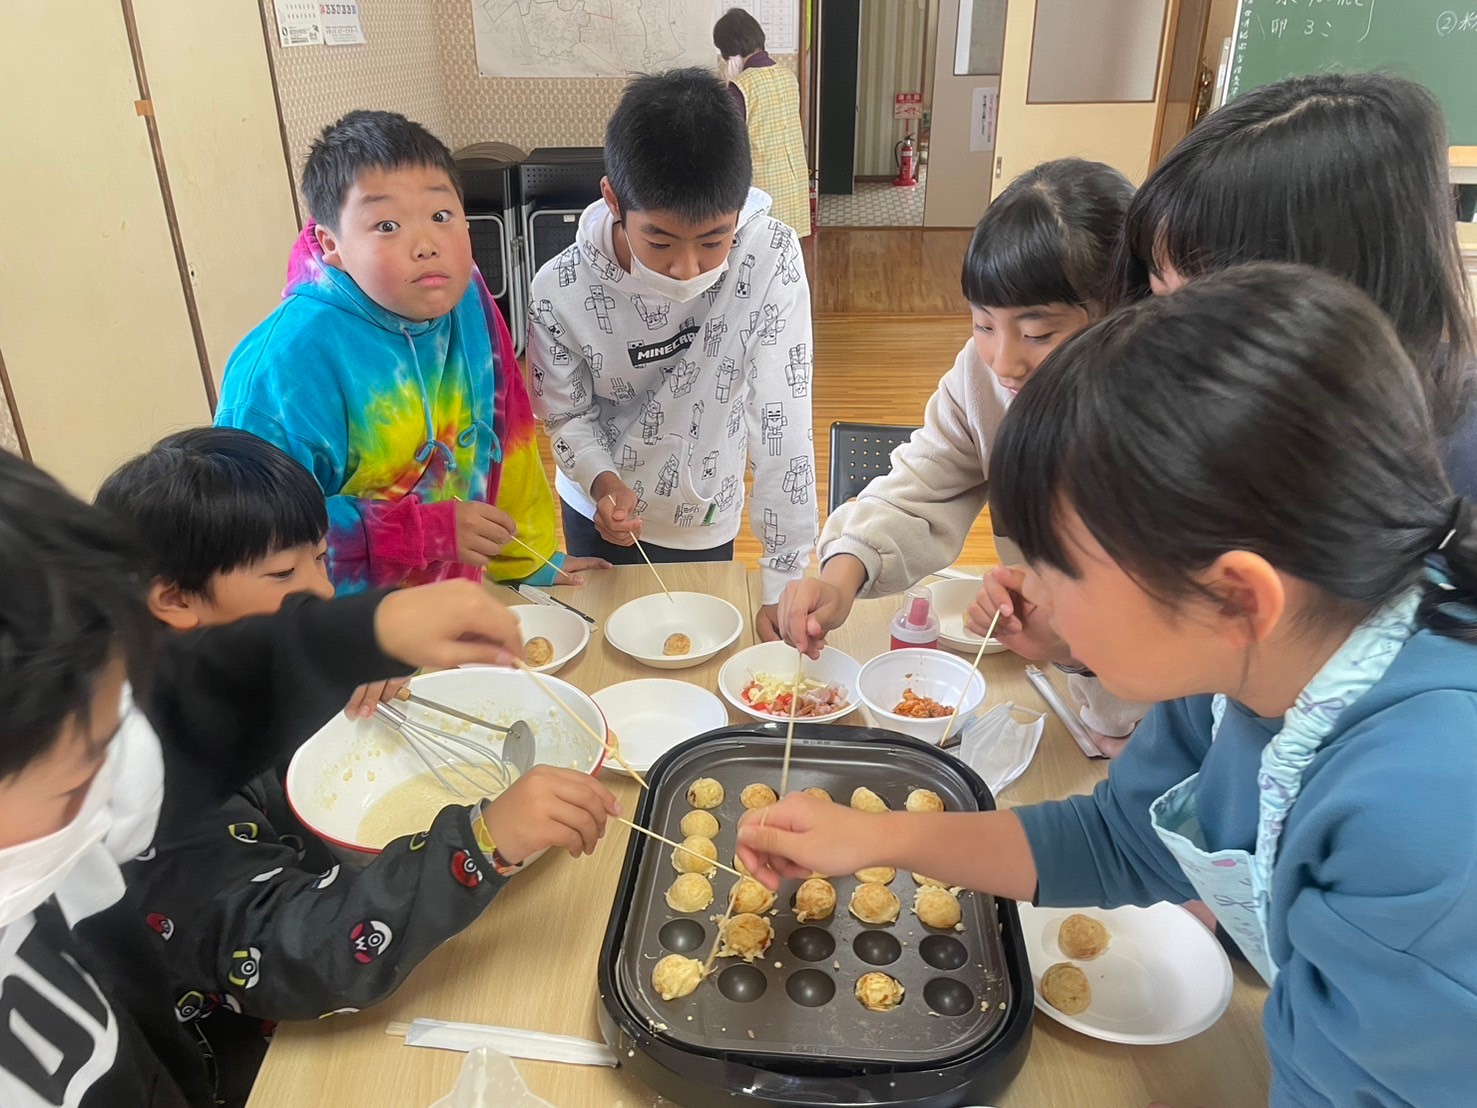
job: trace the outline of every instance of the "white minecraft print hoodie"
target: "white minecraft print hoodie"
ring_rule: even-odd
[[[684,305],[653,293],[617,264],[612,244],[613,217],[603,202],[592,204],[581,217],[577,241],[538,272],[533,281],[527,352],[535,411],[545,422],[559,467],[556,484],[561,499],[589,519],[596,514],[589,490],[600,473],[614,471],[637,495],[645,540],[667,548],[701,550],[734,540],[742,516],[746,458],[753,469],[752,527],[762,543],[763,601],[774,603],[787,581],[801,577],[817,538],[817,523],[811,407],[812,341],[809,290],[797,238],[790,228],[769,216],[770,197],[752,189],[739,221],[727,271],[710,290]]]

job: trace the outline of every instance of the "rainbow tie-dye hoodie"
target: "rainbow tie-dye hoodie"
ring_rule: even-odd
[[[330,572],[340,592],[482,575],[483,570],[457,561],[455,500],[494,503],[516,520],[518,538],[558,565],[554,504],[536,441],[536,423],[507,327],[478,272],[451,314],[428,322],[412,322],[380,307],[344,272],[325,264],[310,221],[293,247],[282,303],[236,347],[226,367],[216,424],[247,430],[281,447],[308,468],[324,491],[328,503]],[[496,580],[551,584],[554,574],[515,543],[486,567]]]

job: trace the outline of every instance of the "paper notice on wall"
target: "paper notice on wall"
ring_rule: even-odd
[[[317,45],[323,43],[323,31],[318,0],[273,0],[280,45],[284,48]]]
[[[356,0],[339,0],[339,2],[324,2],[319,4],[325,45],[332,46],[365,44],[360,15],[360,3]]]
[[[998,86],[977,87],[973,90],[970,132],[970,148],[972,152],[986,152],[994,150],[999,98]]]
[[[718,7],[722,11],[737,7],[745,9],[759,22],[765,33],[766,50],[770,55],[798,53],[800,37],[799,31],[801,0],[720,0]]]

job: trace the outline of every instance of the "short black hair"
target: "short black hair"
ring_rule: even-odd
[[[209,427],[177,432],[122,466],[103,483],[95,502],[133,530],[145,549],[151,575],[193,594],[209,596],[211,578],[260,560],[280,550],[321,542],[328,530],[325,496],[309,471],[272,443],[242,430]]]
[[[1204,592],[1196,576],[1228,550],[1247,550],[1322,592],[1305,617],[1361,617],[1426,579],[1425,561],[1452,530],[1459,534],[1444,550],[1456,591],[1428,593],[1470,605],[1477,592],[1477,535],[1446,477],[1416,371],[1385,315],[1364,293],[1330,274],[1304,266],[1262,262],[1210,275],[1167,297],[1151,298],[1123,308],[1072,337],[1052,354],[1013,401],[992,448],[989,477],[991,511],[999,531],[1017,541],[1027,560],[1078,577],[1078,554],[1061,529],[1064,510],[1073,510],[1111,558],[1155,598],[1172,607]],[[1476,623],[1452,637],[1477,637]]]
[[[974,231],[963,266],[960,286],[969,303],[980,308],[1019,308],[1058,303],[1102,306],[1107,298],[1114,251],[1134,189],[1125,176],[1108,165],[1074,157],[1044,162],[1014,179],[987,209]]]
[[[741,8],[732,8],[725,12],[716,22],[713,29],[713,43],[723,58],[745,57],[765,49],[765,33],[760,23],[747,11]]]
[[[1414,82],[1383,73],[1325,73],[1291,78],[1250,91],[1212,113],[1193,129],[1149,176],[1130,206],[1115,268],[1114,303],[1148,296],[1150,277],[1166,264],[1188,279],[1253,260],[1310,264],[1353,282],[1387,313],[1420,374],[1440,431],[1457,424],[1472,395],[1471,295],[1462,268],[1448,168],[1447,136],[1441,109],[1429,92]]]
[[[141,557],[125,532],[103,513],[83,503],[33,464],[0,450],[0,779],[15,775],[52,748],[68,718],[87,722],[99,679],[116,659],[122,659],[136,688],[146,679],[155,630],[145,602],[147,584]]]
[[[426,167],[444,171],[462,198],[462,184],[450,149],[423,126],[396,112],[355,110],[324,129],[311,148],[303,169],[302,190],[310,213],[315,222],[337,232],[344,199],[362,171],[373,169],[388,170],[411,167]]]
[[[698,67],[636,77],[628,84],[605,132],[605,170],[621,211],[669,211],[692,223],[742,210],[750,188],[752,168],[747,127],[724,83],[714,74]]]

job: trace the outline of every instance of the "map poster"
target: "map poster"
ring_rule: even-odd
[[[683,66],[713,67],[716,57],[711,35],[721,4],[704,0],[471,0],[479,74],[491,77],[622,77]]]

